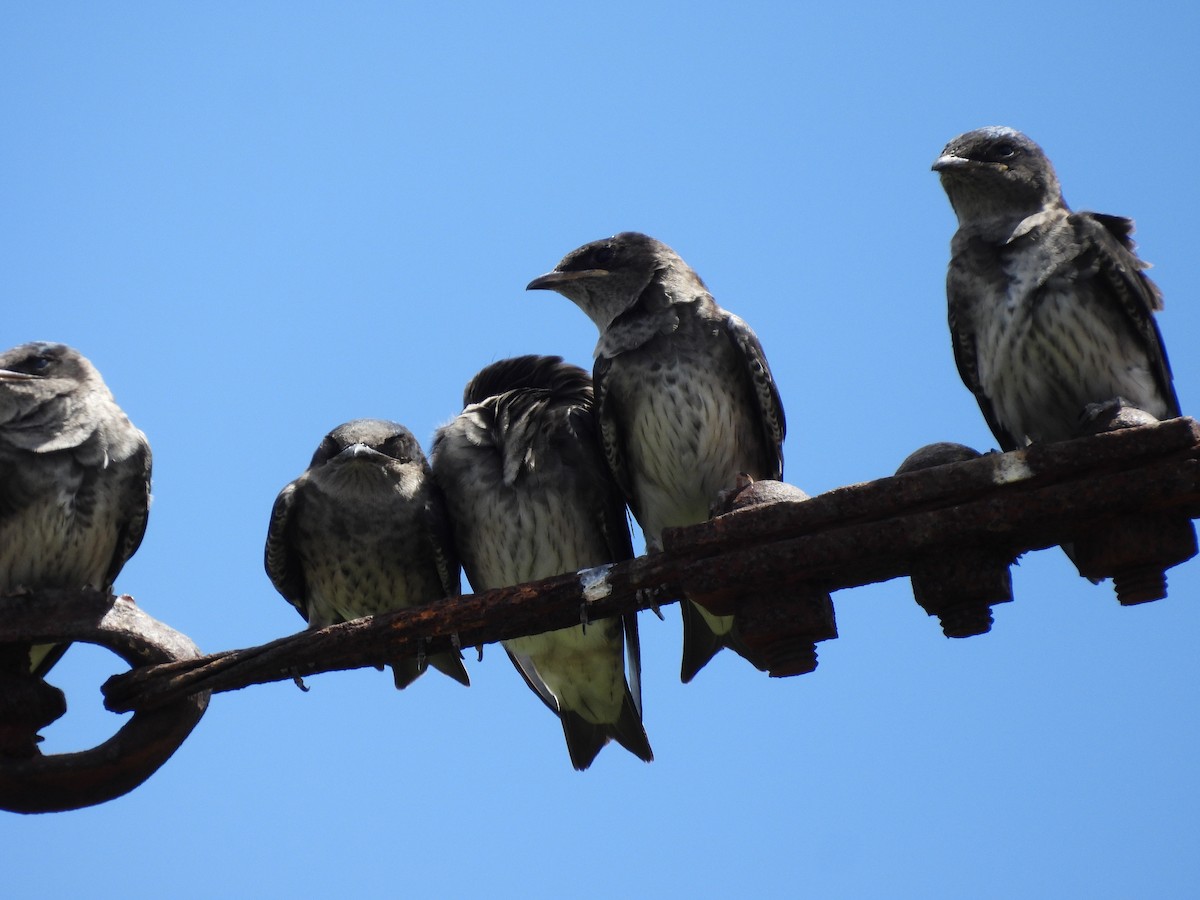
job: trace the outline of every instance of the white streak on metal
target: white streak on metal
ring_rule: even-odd
[[[1007,484],[1029,479],[1034,474],[1027,461],[1024,451],[1016,451],[1003,454],[996,460],[993,473],[993,483],[998,484]]]
[[[582,570],[578,572],[584,602],[593,603],[606,597],[612,593],[612,587],[608,582],[608,574],[612,567],[612,563]]]

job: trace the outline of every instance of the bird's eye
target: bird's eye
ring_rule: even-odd
[[[604,246],[595,251],[593,259],[598,266],[605,266],[611,263],[614,256],[614,252],[611,246]]]
[[[406,464],[412,461],[412,456],[408,444],[402,436],[395,436],[388,439],[378,446],[379,451],[394,459],[401,464]]]
[[[1017,149],[1014,144],[1007,142],[1002,142],[994,147],[994,154],[997,158],[1006,159],[1013,157],[1017,154]]]
[[[20,369],[31,375],[40,375],[45,374],[50,367],[53,361],[49,355],[45,354],[38,354],[27,359]]]
[[[315,452],[311,461],[310,465],[316,465],[325,462],[335,457],[340,450],[337,440],[328,434],[322,441]]]

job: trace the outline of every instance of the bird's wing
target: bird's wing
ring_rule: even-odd
[[[555,715],[560,715],[557,701],[539,674],[531,658],[523,654],[516,653],[507,647],[506,651],[510,659],[529,687],[546,705]]]
[[[443,597],[457,596],[461,595],[460,563],[454,540],[452,523],[444,496],[430,469],[426,467],[426,484],[430,487],[424,510],[424,533],[428,540],[443,590]]]
[[[302,500],[297,488],[297,482],[292,482],[281,491],[272,507],[264,558],[266,572],[279,593],[293,605],[308,622],[309,616],[306,597],[307,589],[300,561],[293,547],[295,517]]]
[[[636,612],[632,612],[621,617],[624,631],[628,688],[639,719],[643,716],[641,681],[641,651]]]
[[[594,403],[594,413],[598,428],[600,443],[608,469],[622,494],[636,516],[639,512],[633,492],[633,486],[625,456],[624,443],[619,424],[621,418],[617,400],[610,391],[608,378],[613,359],[601,356],[596,359],[593,371]]]
[[[578,454],[574,469],[581,473],[594,473],[595,477],[579,480],[582,487],[581,501],[595,516],[594,524],[602,535],[608,560],[616,562],[633,558],[633,550],[623,490],[613,469],[612,456],[603,435],[604,424],[586,404],[572,406],[567,414],[567,428],[574,446],[572,455]]]
[[[783,469],[783,444],[786,433],[786,422],[782,401],[761,345],[754,331],[739,317],[731,313],[726,313],[725,325],[727,333],[737,350],[741,363],[750,382],[767,451],[764,470],[769,473],[766,477],[776,480],[782,479]]]
[[[123,485],[121,526],[114,552],[106,577],[106,583],[110,588],[123,566],[138,549],[143,539],[147,524],[151,492],[152,453],[148,444],[144,439],[139,441],[138,450],[126,463],[130,470]]]
[[[602,450],[608,456],[597,423],[597,419],[587,407],[579,406],[572,409],[569,422],[587,463],[583,470],[601,474],[589,483],[594,496],[587,500],[588,508],[596,510],[596,524],[605,542],[608,559],[614,563],[632,559],[634,555],[626,505],[620,488],[601,457]],[[641,657],[636,612],[621,616],[625,639],[626,669],[627,681],[637,713],[641,715],[642,705],[641,682]]]
[[[1132,239],[1133,220],[1121,217],[1086,212],[1072,214],[1067,221],[1074,231],[1075,243],[1080,249],[1080,257],[1069,262],[1092,277],[1080,281],[1080,288],[1086,284],[1100,302],[1116,303],[1138,335],[1152,367],[1157,385],[1173,414],[1181,415],[1178,399],[1174,389],[1171,370],[1161,335],[1153,314],[1163,308],[1162,296],[1157,286],[1143,273],[1149,266],[1136,255],[1136,247]]]

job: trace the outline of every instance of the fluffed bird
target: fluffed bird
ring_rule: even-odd
[[[141,544],[146,526],[150,497],[151,451],[144,434],[129,421],[91,362],[74,349],[59,343],[33,342],[0,353],[0,593],[18,593],[48,588],[110,590],[120,570]],[[66,645],[38,645],[31,649],[31,670],[43,676],[66,650]]]
[[[584,245],[568,254],[554,270],[533,280],[527,289],[552,289],[581,307],[599,329],[593,374],[602,441],[607,462],[644,532],[650,551],[660,550],[663,528],[703,523],[719,493],[735,486],[740,473],[757,480],[782,478],[785,419],[781,400],[758,337],[742,319],[718,306],[700,278],[670,247],[644,234],[629,231]],[[716,616],[687,601],[681,604],[684,634],[681,679],[687,682],[725,645],[747,657],[734,616]]]
[[[460,594],[459,565],[442,499],[422,450],[409,430],[396,422],[358,418],[329,431],[316,450],[307,471],[282,489],[272,509],[265,551],[265,568],[273,584],[314,629],[366,616],[413,607]],[[458,653],[445,652],[390,661],[397,689],[410,685],[430,664],[465,686],[470,681]]]
[[[465,571],[475,591],[526,582],[628,559],[633,556],[624,502],[605,465],[592,410],[592,381],[585,371],[556,357],[524,356],[494,363],[481,370],[464,389],[464,411],[437,432],[431,451],[433,471],[445,495]],[[608,740],[615,740],[643,761],[653,757],[641,719],[640,655],[635,613],[502,642],[511,659],[530,687],[560,719],[572,763],[579,771],[587,768]],[[626,647],[629,655],[629,679],[625,674]]]
[[[1181,415],[1167,356],[1153,313],[1162,309],[1161,293],[1143,271],[1149,266],[1136,256],[1131,219],[1069,210],[1050,160],[1036,143],[1013,128],[992,126],[967,132],[948,143],[934,164],[959,222],[953,237],[947,283],[950,328],[958,371],[975,398],[1002,449],[1009,451],[1037,442],[1064,440],[1084,433],[1090,411],[1109,404],[1130,405],[1160,420]]]

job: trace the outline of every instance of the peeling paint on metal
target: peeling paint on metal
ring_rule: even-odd
[[[1003,454],[996,460],[993,473],[993,482],[997,484],[1007,484],[1024,480],[1031,478],[1034,474],[1027,461],[1024,451],[1016,451]]]
[[[608,576],[613,564],[606,564],[597,567],[581,570],[578,574],[584,602],[593,603],[610,595],[613,587],[608,583]]]

